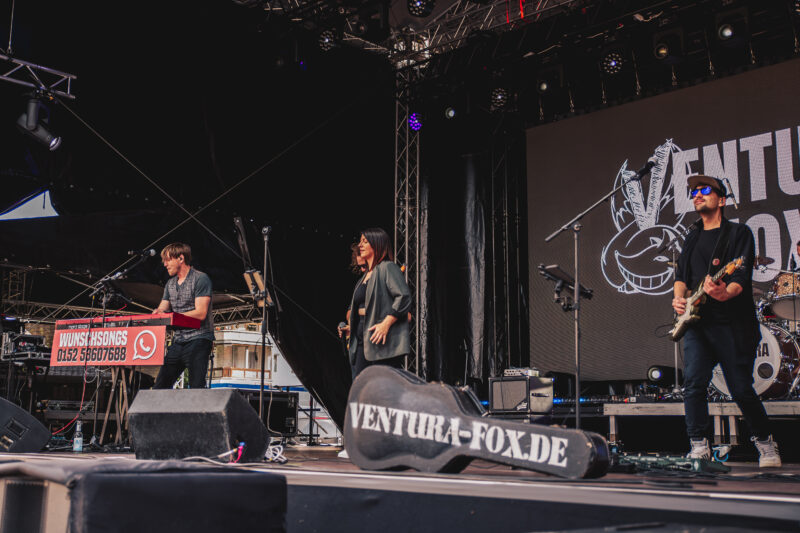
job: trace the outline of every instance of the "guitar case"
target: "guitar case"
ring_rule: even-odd
[[[592,432],[508,421],[487,417],[470,392],[442,383],[428,383],[410,372],[376,364],[367,368],[356,378],[349,393],[344,432],[345,448],[352,462],[364,470],[397,470],[409,468],[424,472],[458,473],[476,458],[568,478],[591,478],[603,476],[609,467],[609,450],[605,438]]]

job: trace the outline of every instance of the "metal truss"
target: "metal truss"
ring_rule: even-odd
[[[20,300],[7,298],[3,300],[3,307],[0,311],[5,315],[20,317],[27,321],[37,323],[54,323],[58,320],[84,318],[88,315],[99,313],[100,309],[82,306],[63,306],[59,304]],[[232,325],[256,321],[260,321],[260,312],[251,304],[213,309],[214,322],[215,326]],[[114,311],[110,313],[116,316],[143,314],[139,311]]]
[[[420,133],[411,129],[409,121],[410,110],[409,103],[409,92],[419,75],[418,67],[396,71],[395,155],[395,182],[394,227],[395,258],[397,263],[404,266],[406,280],[410,288],[413,301],[412,320],[410,324],[411,344],[411,353],[407,359],[406,369],[423,377],[425,373],[420,364],[420,346],[418,333],[420,324],[420,298],[421,294],[419,262],[420,228],[419,210],[420,152]]]
[[[32,88],[50,95],[71,99],[76,98],[72,92],[72,80],[78,79],[76,75],[67,73],[5,55],[0,53],[0,68],[9,68],[9,70],[0,75],[0,79],[19,85]]]
[[[497,0],[491,3],[479,3],[463,0],[453,3],[434,20],[428,23],[423,31],[417,32],[428,42],[428,52],[432,54],[445,53],[461,46],[467,37],[476,31],[503,30],[513,29],[525,23],[537,21],[543,18],[560,12],[565,8],[584,2],[577,0],[541,0],[522,2],[509,2],[505,0]]]

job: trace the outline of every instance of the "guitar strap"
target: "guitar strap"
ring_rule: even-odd
[[[729,242],[732,225],[727,219],[723,219],[722,228],[713,252],[711,260],[709,263],[708,268],[707,275],[712,276],[712,268],[714,271],[719,270],[719,267],[724,261],[723,257],[729,246]]]

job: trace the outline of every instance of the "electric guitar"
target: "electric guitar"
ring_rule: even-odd
[[[701,282],[695,292],[687,298],[685,311],[675,319],[673,329],[669,332],[672,340],[678,342],[684,335],[690,324],[694,323],[700,319],[699,311],[700,307],[706,301],[706,295],[703,288],[704,282]],[[744,257],[742,256],[733,260],[717,272],[711,279],[714,283],[720,280],[723,276],[731,274],[736,270],[742,268],[744,263]]]

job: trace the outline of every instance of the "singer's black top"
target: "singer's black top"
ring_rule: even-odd
[[[366,295],[366,283],[358,283],[353,296],[353,308],[351,311],[351,330],[355,337],[350,337],[356,339],[356,341],[359,345],[363,345],[364,341],[364,317],[359,314],[359,310],[365,307]]]
[[[676,280],[684,282],[693,293],[706,275],[713,275],[736,257],[744,257],[744,267],[721,279],[727,283],[737,282],[744,290],[737,296],[724,302],[713,301],[710,296],[700,310],[701,320],[697,327],[710,323],[731,323],[738,340],[748,347],[751,342],[753,351],[760,338],[760,334],[752,294],[752,275],[754,259],[754,237],[748,225],[730,222],[723,217],[722,224],[730,224],[731,229],[727,246],[721,256],[719,265],[708,265],[722,228],[704,231],[701,219],[697,223],[698,227],[687,236],[676,270]]]

